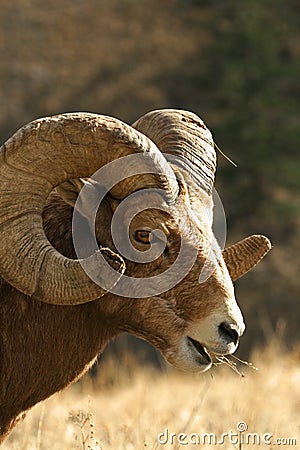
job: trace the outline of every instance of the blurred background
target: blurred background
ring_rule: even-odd
[[[225,208],[228,225],[228,244],[254,233],[263,233],[271,239],[274,247],[266,260],[236,284],[237,297],[246,319],[247,330],[242,340],[239,355],[246,357],[253,348],[276,338],[286,350],[290,349],[299,341],[300,331],[300,155],[299,151],[300,41],[300,3],[295,0],[166,0],[46,0],[0,0],[0,138],[1,144],[20,126],[38,117],[72,111],[86,111],[112,115],[130,124],[147,111],[159,108],[180,108],[190,110],[199,115],[213,132],[217,145],[238,165],[237,169],[218,154],[217,189]],[[157,353],[129,338],[124,338],[112,350],[119,354],[129,350],[144,354],[145,359],[160,363]]]

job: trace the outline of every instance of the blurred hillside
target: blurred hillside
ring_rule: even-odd
[[[4,142],[18,127],[38,117],[69,111],[92,111],[115,116],[130,123],[149,110],[168,107],[192,110],[202,117],[213,132],[217,143],[227,155],[237,163],[237,169],[220,156],[217,177],[217,188],[224,204],[228,222],[228,239],[230,243],[252,233],[264,233],[271,238],[274,246],[270,256],[255,270],[237,283],[237,291],[248,327],[241,349],[246,353],[252,345],[266,340],[276,329],[288,347],[299,338],[300,292],[299,262],[300,244],[300,170],[299,140],[300,4],[294,0],[254,0],[250,2],[234,0],[108,0],[50,0],[43,2],[36,0],[0,0],[0,141]]]

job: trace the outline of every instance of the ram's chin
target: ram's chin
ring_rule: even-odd
[[[212,361],[210,356],[207,350],[203,345],[189,337],[185,337],[180,344],[176,351],[167,351],[164,355],[168,362],[178,369],[189,372],[202,372],[206,371],[210,369],[212,365]]]

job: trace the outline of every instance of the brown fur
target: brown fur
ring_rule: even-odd
[[[172,362],[178,341],[189,324],[206,316],[218,306],[220,297],[227,294],[223,292],[222,277],[224,267],[203,285],[197,284],[200,268],[203,264],[207,238],[205,230],[201,230],[177,204],[171,212],[179,216],[185,227],[187,240],[199,249],[198,259],[194,267],[181,283],[168,292],[156,297],[141,299],[122,298],[109,293],[100,299],[89,303],[77,306],[56,306],[35,301],[15,289],[0,278],[0,443],[16,423],[18,416],[38,402],[61,390],[86,372],[97,356],[102,351],[109,340],[125,331],[145,339],[155,346]],[[71,226],[72,208],[64,203],[57,195],[52,195],[44,211],[44,227],[50,241],[65,256],[76,257],[72,247]],[[160,272],[174,261],[179,247],[177,226],[174,221],[163,213],[142,213],[143,222],[154,228],[167,227],[171,244],[167,252],[151,264],[138,264],[127,261],[127,274],[147,277]],[[97,218],[97,236],[102,245],[114,247],[108,231],[113,207],[111,207],[111,214],[101,215],[101,210]],[[111,201],[107,197],[105,209]]]

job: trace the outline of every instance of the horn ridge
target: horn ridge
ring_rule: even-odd
[[[165,109],[150,112],[143,116],[134,123],[133,127],[137,129],[150,138],[166,156],[167,160],[176,164],[187,171],[201,188],[210,195],[212,194],[216,164],[216,155],[214,147],[214,142],[211,134],[204,123],[198,116],[191,112],[182,110]]]

